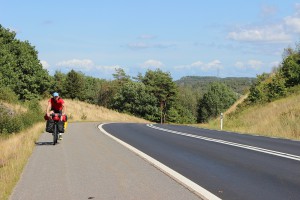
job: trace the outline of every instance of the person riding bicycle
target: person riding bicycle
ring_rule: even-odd
[[[64,115],[66,112],[66,106],[64,101],[59,95],[59,93],[55,92],[53,93],[53,97],[48,100],[48,105],[46,111],[47,116],[51,119],[52,118],[51,114],[56,113],[58,113]],[[60,132],[59,134],[59,138],[61,141],[62,137],[62,135]]]

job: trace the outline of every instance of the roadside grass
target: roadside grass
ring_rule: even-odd
[[[231,112],[225,112],[223,123],[223,130],[225,130],[242,133],[253,134],[271,137],[291,139],[300,140],[300,96],[299,94],[293,95],[286,98],[262,105],[258,105]],[[199,124],[195,126],[213,129],[220,129],[220,118],[211,120],[208,124]]]
[[[121,113],[108,109],[107,108],[83,102],[76,100],[64,99],[67,109],[68,122],[92,121],[107,122],[130,122],[145,123],[149,123],[149,121],[133,116],[126,114]],[[40,102],[43,110],[46,110],[47,102],[47,100],[44,100]]]
[[[6,135],[0,135],[0,200],[7,200],[14,188],[17,183],[26,164],[35,147],[35,143],[38,139],[45,129],[45,122],[40,122],[29,128],[19,133],[12,134]],[[66,99],[65,101],[67,106],[67,114],[69,117],[68,121],[71,122],[89,121],[108,122],[126,122],[145,123],[149,123],[149,121],[139,118],[107,109],[106,108],[78,101]],[[13,105],[5,104],[8,106],[18,112],[24,112],[27,110],[23,110],[17,106]],[[39,102],[43,110],[46,110],[47,100],[44,100]]]
[[[26,164],[28,159],[32,152],[35,145],[34,141],[35,142],[43,131],[44,127],[44,123],[38,123],[32,127],[20,133],[16,134],[11,134],[7,136],[0,136],[0,153],[1,151],[0,158],[0,199],[3,200],[8,199],[22,172],[24,167]]]

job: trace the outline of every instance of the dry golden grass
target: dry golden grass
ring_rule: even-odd
[[[110,122],[130,122],[145,123],[149,123],[149,121],[129,115],[120,113],[117,112],[100,106],[90,104],[76,100],[64,99],[67,109],[67,113],[69,122],[78,121],[89,121]],[[44,110],[46,110],[47,104],[47,100],[44,100],[40,102],[43,109]]]
[[[226,115],[235,111],[238,105],[241,103],[248,97],[249,93],[246,93],[248,94],[241,96],[228,110],[223,114]]]
[[[5,107],[10,109],[16,112],[17,113],[22,113],[27,112],[27,108],[24,107],[20,105],[15,104],[11,104],[1,101],[0,100],[0,104],[4,105]]]
[[[228,114],[224,116],[223,127],[226,130],[243,133],[247,133],[267,136],[272,137],[284,138],[300,140],[300,95],[293,95],[293,96],[272,102],[265,105],[261,105],[247,108],[241,112],[237,113]],[[216,129],[220,129],[220,119],[215,119],[204,125],[198,125],[202,127]]]
[[[33,149],[35,145],[34,141],[36,141],[45,128],[45,123],[39,123],[31,128],[26,130],[21,133],[16,134],[12,134],[9,136],[4,138],[0,138],[0,153],[1,151],[0,158],[0,200],[8,199],[9,196],[17,182],[28,159],[31,154]]]

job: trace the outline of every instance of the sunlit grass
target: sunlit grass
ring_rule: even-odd
[[[44,123],[38,123],[32,127],[20,133],[16,134],[12,134],[4,137],[0,137],[0,153],[1,151],[0,158],[0,200],[8,199],[8,198],[12,190],[16,184],[29,157],[30,156],[35,145],[34,141],[36,141],[44,129]]]
[[[234,112],[230,112],[225,114],[223,122],[223,129],[226,130],[243,133],[247,133],[266,136],[273,137],[293,139],[300,140],[300,95],[295,95],[263,105],[258,105],[253,107],[249,107],[241,111]],[[220,129],[220,118],[212,120],[207,124],[197,125],[202,127],[214,129]]]

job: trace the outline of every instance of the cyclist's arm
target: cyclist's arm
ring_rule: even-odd
[[[46,113],[49,118],[50,116],[51,112],[50,114],[51,108],[52,106],[50,101],[49,101],[47,106]]]
[[[64,103],[61,105],[63,106],[62,110],[62,114],[66,114],[67,113],[66,104]]]

